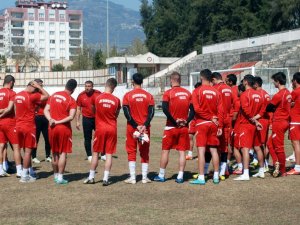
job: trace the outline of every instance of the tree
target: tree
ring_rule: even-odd
[[[76,71],[83,70],[88,70],[92,69],[92,51],[90,47],[86,45],[84,45],[82,49],[78,49],[78,54],[73,62],[73,65],[68,69]]]
[[[51,70],[54,72],[60,71],[64,71],[65,69],[65,68],[60,62],[59,64],[55,64],[52,68]]]
[[[126,52],[126,54],[131,55],[135,55],[144,54],[148,52],[148,49],[145,44],[141,39],[137,38],[135,38],[132,42],[131,46],[130,46]]]
[[[101,69],[106,67],[105,58],[101,49],[100,49],[96,51],[93,57],[93,69]]]
[[[36,52],[35,48],[30,48],[26,46],[26,47],[21,48],[20,46],[18,53],[19,53],[15,58],[16,65],[20,66],[19,67],[19,71],[21,72],[33,72],[36,70],[28,71],[27,70],[27,68],[37,68],[40,63],[40,56],[38,52]]]

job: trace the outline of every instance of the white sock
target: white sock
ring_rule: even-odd
[[[250,149],[249,152],[250,155],[253,155],[254,154],[254,150],[252,149]]]
[[[28,173],[29,169],[23,168],[22,173],[22,177],[27,177],[28,175]]]
[[[209,173],[208,169],[209,171],[209,167],[210,163],[205,163],[204,172],[204,174],[208,174]]]
[[[269,163],[267,159],[265,159],[265,167],[268,167],[269,165]]]
[[[218,179],[219,177],[219,172],[218,171],[214,171],[213,179]]]
[[[129,161],[129,167],[130,177],[136,179],[135,172],[136,166],[136,162],[134,161]]]
[[[3,161],[3,168],[6,172],[8,169],[8,162],[7,161]]]
[[[264,167],[260,167],[259,169],[259,173],[262,174],[264,173]]]
[[[0,164],[0,174],[4,174],[3,166],[4,165]]]
[[[243,164],[242,163],[238,163],[238,169],[242,170],[243,168]]]
[[[54,178],[57,179],[58,177],[58,173],[54,173]]]
[[[22,171],[22,165],[20,164],[21,165],[16,165],[17,173],[19,175],[21,175]]]
[[[165,169],[161,168],[160,167],[159,175],[157,175],[161,178],[164,178],[165,176]]]
[[[148,170],[149,164],[147,163],[142,163],[142,179],[146,179],[148,174]]]
[[[198,178],[198,180],[204,180],[204,178],[205,180],[204,175],[199,175]]]
[[[191,156],[192,158],[193,152],[194,151],[188,151],[188,156]]]
[[[294,169],[296,170],[294,171],[300,172],[300,165],[295,165]]]
[[[90,170],[89,174],[89,178],[90,180],[95,178],[95,170]]]
[[[109,174],[110,172],[105,170],[104,173],[103,181],[108,181]]]
[[[57,179],[58,181],[62,181],[63,179],[63,174],[58,173]]]
[[[29,169],[29,174],[31,175],[35,175],[35,172],[33,168],[31,166]]]
[[[249,176],[249,169],[244,169],[243,175],[246,176],[250,177]]]
[[[177,179],[183,179],[183,176],[184,172],[183,171],[179,171],[178,174]]]
[[[220,176],[224,176],[225,175],[226,167],[227,167],[227,163],[223,162],[221,162],[220,171]]]
[[[229,158],[228,160],[227,158],[227,164],[231,163],[230,162]]]

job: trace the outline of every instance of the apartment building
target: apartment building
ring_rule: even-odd
[[[4,16],[0,17],[0,53],[1,55],[1,42],[3,45],[2,53],[8,58],[14,59],[20,54],[25,51],[34,51],[40,55],[41,59],[46,60],[73,60],[79,53],[83,45],[83,15],[81,10],[69,10],[68,5],[66,1],[53,1],[20,0],[16,1],[16,7],[8,8],[4,11]],[[1,18],[4,20],[3,27],[3,40],[1,41]]]

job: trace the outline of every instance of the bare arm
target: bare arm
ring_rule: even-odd
[[[35,81],[31,82],[31,85],[35,88],[37,88],[40,92],[41,93],[41,97],[40,101],[46,101],[49,97],[49,93],[41,86]]]
[[[76,119],[76,127],[79,131],[80,129],[80,117],[82,113],[82,108],[79,106],[77,106]]]
[[[0,112],[0,118],[2,118],[13,111],[11,110],[14,110],[14,102],[13,101],[9,101],[8,107],[4,109]]]
[[[71,109],[69,113],[69,116],[61,120],[57,121],[55,121],[55,125],[59,124],[63,124],[71,121],[74,119],[76,113],[76,109]]]

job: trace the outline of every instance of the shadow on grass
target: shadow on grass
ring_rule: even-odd
[[[82,180],[88,177],[89,175],[88,171],[87,173],[74,173],[66,172],[64,176],[64,179],[68,180],[69,182],[78,181]]]

